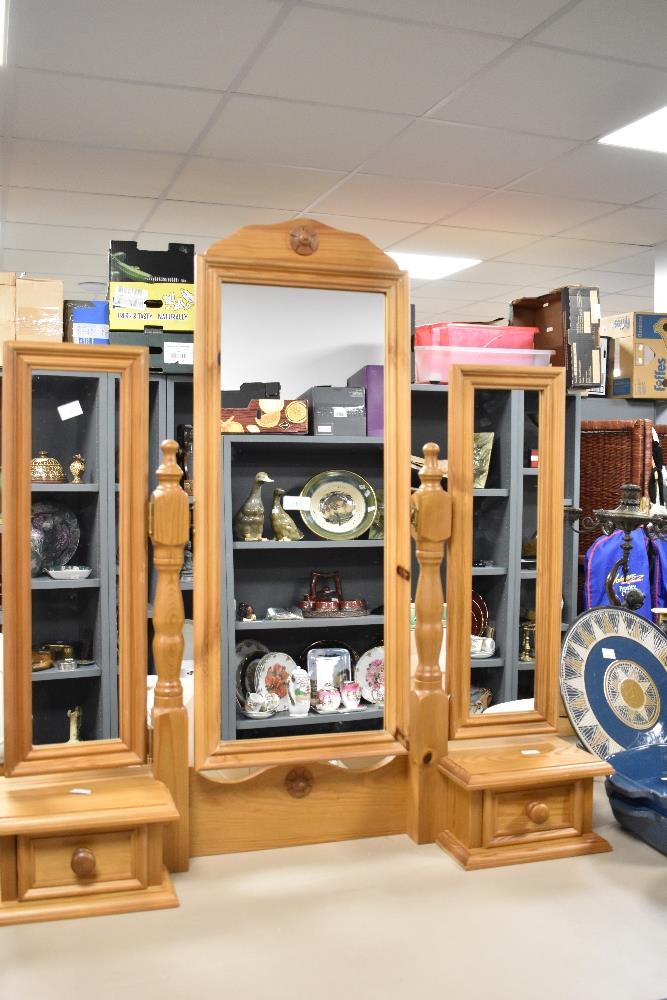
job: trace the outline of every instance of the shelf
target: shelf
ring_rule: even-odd
[[[517,666],[518,670],[522,671],[523,670],[534,670],[535,666],[535,660],[531,661],[518,661]]]
[[[186,581],[184,580],[180,580],[180,587],[181,591],[193,591],[193,580]]]
[[[84,579],[72,580],[55,580],[48,577],[39,577],[31,579],[32,590],[54,590],[77,589],[87,588],[92,589],[100,587],[100,579],[89,577]]]
[[[33,671],[32,678],[32,682],[51,680],[81,679],[101,676],[101,667],[97,664],[91,664],[91,665],[79,667],[75,670],[65,671],[52,668],[39,671]]]
[[[33,493],[47,492],[72,493],[99,493],[99,485],[95,483],[84,483],[80,484],[66,483],[31,483],[31,489]]]
[[[505,488],[482,488],[482,489],[473,489],[473,497],[509,498],[509,489]]]
[[[524,476],[529,477],[537,477],[539,473],[539,468],[526,468],[524,467],[522,471]]]
[[[503,576],[507,574],[507,570],[505,567],[491,566],[478,567],[472,566],[472,576]]]
[[[484,667],[492,667],[496,668],[505,666],[505,662],[504,658],[500,657],[474,658],[472,656],[470,662],[472,669]]]
[[[410,385],[412,391],[421,392],[434,392],[447,393],[449,388],[448,384],[432,384],[428,383],[424,384],[418,383],[414,383]]]
[[[315,725],[343,723],[382,719],[384,715],[384,707],[369,708],[362,710],[319,714],[311,711],[307,716],[290,716],[286,713],[279,713],[267,719],[256,720],[243,717],[237,718],[236,726],[237,730],[272,729],[292,727],[303,727]]]
[[[535,580],[537,576],[537,569],[520,569],[520,578],[523,580]]]
[[[260,550],[277,549],[281,550],[296,549],[367,548],[384,548],[384,540],[376,540],[364,539],[356,540],[308,540],[281,542],[274,540],[263,542],[249,542],[237,541],[233,543],[233,548],[239,550]]]
[[[151,604],[147,605],[147,619],[152,619],[153,617],[153,607]]]
[[[383,447],[385,438],[377,437],[349,436],[319,436],[295,434],[276,435],[268,434],[225,434],[221,436],[223,440],[227,439],[236,444],[240,443],[252,445],[280,445],[343,446],[358,445],[372,447]]]
[[[384,625],[384,615],[365,615],[367,616],[340,618],[304,618],[272,621],[260,620],[252,622],[236,622],[236,631],[276,629],[332,628],[372,625]]]

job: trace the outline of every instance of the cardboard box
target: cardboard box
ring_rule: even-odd
[[[252,399],[247,407],[222,407],[221,412],[221,433],[278,434],[308,434],[308,404],[302,400],[266,398],[268,399]]]
[[[603,397],[607,396],[610,383],[610,379],[611,367],[610,360],[613,355],[613,351],[612,338],[600,335],[600,385],[588,390],[588,395],[592,396]]]
[[[241,384],[239,390],[223,390],[221,394],[222,406],[228,408],[237,408],[249,406],[251,402],[260,399],[280,399],[281,386],[279,382],[249,382]]]
[[[602,323],[602,333],[612,339],[613,356],[612,360],[611,393],[613,398],[667,399],[667,314],[631,312],[603,318]]]
[[[578,286],[567,286],[537,297],[515,300],[510,306],[510,325],[535,326],[541,331],[536,335],[534,345],[536,349],[555,351],[550,364],[566,368],[567,388],[580,389],[593,388],[600,385],[600,302],[598,288]]]
[[[311,433],[316,436],[366,436],[366,418],[365,389],[361,387],[346,387],[316,386],[303,393],[300,398],[308,402],[311,414]]]
[[[194,244],[170,243],[166,251],[144,251],[138,249],[136,242],[111,240],[109,254],[109,326],[112,331],[144,331],[148,328],[168,331],[193,332],[195,321],[194,249]]]
[[[69,342],[80,344],[109,344],[109,309],[108,302],[103,300],[95,300],[79,301],[69,300],[64,302],[64,339]]]
[[[369,365],[362,368],[347,379],[347,386],[363,387],[365,391],[366,411],[366,434],[371,437],[384,437],[384,365]]]
[[[193,372],[194,349],[194,335],[190,333],[181,333],[177,332],[165,333],[159,330],[151,330],[145,333],[126,331],[109,331],[109,343],[147,347],[149,352],[149,369],[171,374],[187,374]]]
[[[62,280],[22,277],[15,277],[15,339],[20,340],[36,340],[63,341],[63,284]]]

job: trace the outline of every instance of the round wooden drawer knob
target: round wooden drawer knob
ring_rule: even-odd
[[[526,811],[528,818],[534,823],[540,825],[546,822],[549,817],[549,808],[546,803],[534,801],[528,804]]]
[[[96,861],[94,853],[90,849],[81,847],[76,849],[72,854],[71,863],[72,870],[77,877],[84,878],[89,877],[95,872]]]

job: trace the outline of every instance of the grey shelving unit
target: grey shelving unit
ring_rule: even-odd
[[[73,645],[78,658],[93,662],[70,672],[52,669],[33,672],[33,742],[37,745],[68,740],[69,732],[67,710],[79,705],[82,709],[81,740],[106,739],[118,736],[116,540],[116,494],[115,483],[116,452],[115,417],[115,376],[102,373],[43,371],[33,375],[32,408],[32,454],[45,450],[60,461],[66,472],[74,454],[80,453],[87,459],[83,485],[32,483],[32,502],[52,501],[62,504],[77,516],[80,528],[80,543],[70,563],[91,565],[93,574],[84,580],[56,581],[44,574],[32,579],[32,641],[35,648],[46,642],[65,642]],[[55,407],[75,400],[81,403],[83,415],[71,420],[60,421]]]
[[[281,714],[260,722],[242,717],[236,706],[235,646],[242,639],[256,638],[272,650],[289,653],[295,660],[308,645],[331,634],[333,644],[342,639],[360,653],[383,642],[383,613],[356,618],[263,621],[268,606],[288,607],[295,604],[308,589],[311,570],[340,571],[345,596],[365,598],[371,611],[384,604],[384,543],[376,540],[325,541],[311,534],[304,526],[305,540],[292,543],[234,541],[232,522],[234,514],[247,497],[257,471],[263,470],[289,494],[297,494],[312,476],[325,470],[341,468],[360,474],[376,488],[383,484],[383,439],[350,437],[324,438],[309,435],[222,435],[222,559],[223,565],[221,603],[222,639],[222,738],[226,740],[295,735],[307,729],[309,734],[378,729],[382,727],[383,709],[369,706],[362,711],[327,715],[310,714],[300,719]],[[252,622],[235,621],[235,601],[251,603],[260,620]],[[273,485],[267,483],[263,489],[266,515],[265,535],[272,537],[269,519]],[[297,513],[294,519],[303,527]]]
[[[521,662],[519,628],[523,613],[534,607],[536,567],[521,560],[522,542],[535,532],[538,470],[530,468],[530,450],[537,447],[537,396],[521,389],[476,393],[475,431],[494,431],[494,441],[486,487],[474,491],[473,515],[474,519],[473,560],[492,560],[493,565],[473,567],[471,585],[484,599],[496,631],[496,656],[487,659],[471,658],[472,685],[491,688],[494,702],[533,696],[534,662]],[[441,456],[447,455],[447,418],[449,393],[447,385],[412,385],[412,453],[420,456],[423,443],[434,441],[439,444]],[[566,397],[566,428],[565,491],[568,503],[577,505],[579,494],[579,429],[581,418],[581,398],[575,395]],[[563,613],[567,620],[576,615],[577,571],[577,537],[566,525],[564,537]],[[447,590],[446,560],[443,569],[443,587]],[[417,578],[417,565],[413,561],[413,579]],[[462,581],[451,581],[454,586],[462,585]],[[416,474],[412,485],[418,486]]]

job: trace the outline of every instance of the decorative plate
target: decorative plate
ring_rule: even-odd
[[[92,571],[92,567],[78,566],[69,566],[67,567],[54,567],[46,569],[46,573],[54,580],[76,580],[85,579],[89,577]]]
[[[357,538],[369,529],[375,517],[377,505],[375,492],[368,482],[355,473],[342,470],[322,472],[311,478],[301,491],[301,496],[310,498],[310,511],[299,511],[307,528],[320,537],[329,540],[345,540]]]
[[[378,646],[370,649],[361,655],[355,667],[355,679],[361,688],[363,699],[372,704],[381,704],[384,700],[385,666],[383,646]]]
[[[32,563],[32,576],[38,575],[42,570],[55,567],[63,568],[75,554],[79,543],[80,535],[79,523],[74,513],[62,504],[50,501],[33,502],[31,520],[32,524],[31,537]]]
[[[307,665],[308,652],[315,649],[336,647],[344,649],[349,652],[352,666],[354,666],[359,658],[359,654],[350,645],[343,641],[340,641],[336,636],[335,640],[331,639],[322,639],[315,641],[303,649],[298,657],[299,663],[303,666]]]
[[[262,656],[269,652],[268,648],[262,643],[253,639],[246,639],[237,643],[235,648],[236,670],[236,689],[241,701],[245,700],[246,694],[243,673],[245,668],[248,664],[248,657],[255,656]]]
[[[483,598],[473,591],[472,596],[472,612],[471,635],[483,636],[488,625],[489,617],[488,608]]]
[[[560,677],[562,697],[571,722],[581,741],[588,749],[604,759],[614,753],[646,741],[647,737],[658,725],[667,705],[667,637],[657,627],[640,616],[624,608],[598,607],[582,613],[566,633],[561,656]]]
[[[258,660],[254,667],[253,676],[253,688],[259,694],[265,694],[274,693],[281,700],[277,710],[282,711],[289,708],[289,682],[293,671],[297,669],[297,665],[290,655],[280,652],[269,652]]]

